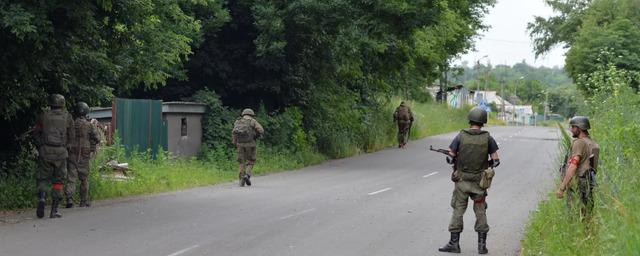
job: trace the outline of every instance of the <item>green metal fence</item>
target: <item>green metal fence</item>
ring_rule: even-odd
[[[123,145],[129,154],[132,150],[145,151],[150,148],[154,158],[159,148],[167,151],[167,125],[162,116],[162,101],[158,100],[130,99],[116,98],[114,113],[117,131]]]

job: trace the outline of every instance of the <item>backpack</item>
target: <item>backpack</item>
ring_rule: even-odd
[[[410,120],[409,108],[405,106],[399,106],[397,109],[397,119],[400,120]]]
[[[64,112],[59,112],[49,111],[44,114],[42,122],[43,126],[43,140],[44,144],[51,146],[66,146],[67,140],[67,117]]]
[[[255,131],[252,125],[252,119],[242,118],[238,119],[235,124],[232,132],[235,136],[238,143],[249,143],[254,141],[255,137]]]

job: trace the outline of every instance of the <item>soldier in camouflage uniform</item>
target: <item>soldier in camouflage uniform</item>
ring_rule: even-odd
[[[232,136],[233,143],[237,146],[237,159],[239,163],[239,182],[240,186],[246,185],[251,186],[250,178],[252,174],[252,169],[256,160],[256,138],[264,134],[264,130],[261,124],[255,119],[255,115],[252,109],[244,109],[242,112],[242,116],[235,121]]]
[[[406,105],[403,100],[393,113],[394,122],[397,123],[398,129],[398,136],[397,134],[398,142],[398,148],[404,148],[408,139],[410,129],[414,120],[410,107]]]
[[[592,191],[595,184],[596,173],[599,155],[599,145],[589,137],[590,122],[588,118],[584,116],[575,116],[570,121],[570,127],[572,135],[574,139],[571,144],[570,157],[568,160],[568,165],[557,193],[557,198],[563,198],[565,190],[569,190],[567,201],[568,205],[572,206],[573,197],[579,197],[582,203],[581,213],[584,218],[590,213],[593,207],[593,198]],[[572,178],[577,175],[577,184],[571,185]]]
[[[49,186],[52,186],[52,202],[50,218],[58,218],[62,216],[58,211],[59,202],[62,198],[63,184],[66,178],[68,151],[68,147],[73,144],[75,136],[75,132],[73,128],[73,120],[71,115],[63,109],[65,105],[65,100],[63,96],[58,94],[51,94],[49,101],[50,109],[45,111],[40,117],[34,128],[34,133],[38,146],[40,167],[37,174],[38,205],[36,213],[38,218],[44,217],[44,210]]]
[[[79,102],[76,111],[77,116],[74,122],[75,135],[76,135],[74,143],[70,146],[68,162],[68,175],[67,183],[65,187],[66,204],[66,208],[73,208],[73,198],[75,191],[77,181],[80,180],[80,207],[89,207],[90,203],[88,199],[88,179],[90,166],[89,165],[92,154],[96,152],[96,147],[100,140],[97,128],[88,120],[87,115],[89,112],[89,106],[84,102]]]
[[[468,204],[468,199],[473,200],[473,209],[476,216],[475,231],[478,232],[478,253],[483,254],[489,253],[486,247],[486,239],[489,228],[486,215],[487,203],[486,204],[487,190],[480,187],[479,183],[483,172],[490,167],[497,167],[500,162],[497,152],[498,148],[496,141],[492,138],[488,132],[481,129],[487,121],[487,114],[484,109],[476,107],[471,110],[468,116],[470,128],[462,130],[453,141],[450,146],[449,154],[456,159],[455,166],[457,175],[451,176],[455,183],[455,186],[452,197],[451,204],[453,212],[449,227],[451,235],[450,241],[444,246],[438,249],[442,252],[447,252],[460,253],[459,241],[460,235],[463,229],[463,216]],[[489,157],[493,160],[488,162]]]

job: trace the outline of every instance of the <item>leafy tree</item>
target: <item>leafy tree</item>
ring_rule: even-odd
[[[574,80],[578,79],[580,75],[594,73],[598,66],[607,66],[611,63],[620,69],[634,71],[639,70],[640,30],[638,26],[640,22],[640,2],[633,0],[550,0],[546,2],[561,14],[547,19],[537,17],[534,23],[529,24],[530,34],[534,40],[536,52],[538,55],[548,51],[553,46],[557,44],[563,44],[571,49],[567,52],[566,65],[567,71]],[[586,88],[584,84],[579,84],[579,89],[590,96],[595,88]],[[630,85],[637,89],[640,82],[633,80]]]
[[[212,0],[196,1],[163,1],[153,0],[131,1],[104,0],[100,1],[1,1],[0,6],[0,47],[4,50],[0,54],[0,73],[2,77],[0,84],[4,92],[0,97],[0,112],[4,120],[9,120],[28,112],[36,112],[43,105],[48,93],[56,92],[66,94],[71,103],[81,99],[93,104],[109,101],[113,93],[120,94],[139,87],[152,88],[163,85],[169,77],[186,78],[182,66],[191,52],[191,47],[200,42],[202,25],[213,30],[228,19],[220,2]],[[191,14],[197,9],[204,9],[213,14],[202,20],[195,19]]]

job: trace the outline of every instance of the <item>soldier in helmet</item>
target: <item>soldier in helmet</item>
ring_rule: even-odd
[[[90,203],[88,199],[88,179],[90,166],[89,166],[92,153],[96,152],[96,146],[101,141],[96,127],[88,120],[87,116],[90,110],[88,105],[84,102],[79,102],[76,108],[76,118],[74,122],[75,136],[74,143],[70,146],[69,150],[67,183],[65,188],[66,204],[66,208],[73,208],[73,197],[75,193],[76,183],[80,179],[80,207],[89,207]]]
[[[409,132],[412,124],[414,120],[410,107],[406,105],[406,104],[403,100],[393,113],[394,122],[397,123],[398,129],[398,148],[404,148],[408,139]]]
[[[43,112],[40,117],[34,128],[34,133],[38,146],[40,167],[37,174],[38,205],[36,213],[38,218],[44,217],[44,210],[46,202],[47,193],[51,185],[52,206],[51,207],[50,218],[58,218],[62,216],[58,211],[58,206],[62,198],[63,184],[66,178],[67,169],[68,147],[73,144],[75,136],[75,131],[73,128],[73,120],[70,114],[64,108],[65,104],[65,100],[63,96],[59,94],[51,94],[49,100],[50,109]]]
[[[480,187],[480,180],[484,171],[490,167],[497,167],[500,163],[498,155],[498,145],[489,132],[482,130],[483,125],[487,123],[487,114],[485,110],[476,106],[469,112],[468,117],[470,128],[462,130],[455,138],[450,146],[449,153],[455,160],[456,171],[452,178],[455,183],[451,204],[453,211],[452,217],[448,228],[451,234],[450,241],[444,246],[438,249],[442,252],[447,252],[460,253],[459,239],[463,228],[463,216],[468,204],[469,197],[473,202],[473,209],[476,216],[475,231],[478,232],[478,253],[483,254],[489,253],[486,247],[486,240],[489,229],[486,213],[487,205],[486,200],[487,194],[487,190]],[[487,161],[490,157],[491,161]]]
[[[256,138],[264,134],[264,130],[261,124],[255,119],[255,115],[252,109],[247,108],[243,110],[241,116],[235,121],[233,130],[232,131],[232,139],[237,148],[237,159],[239,163],[239,182],[240,186],[246,185],[251,186],[250,178],[252,174],[252,169],[256,160]]]
[[[586,217],[593,207],[593,201],[592,190],[595,183],[595,178],[599,155],[599,145],[591,139],[589,134],[590,124],[588,117],[582,116],[575,116],[570,121],[570,130],[574,139],[571,144],[570,156],[568,159],[568,165],[557,193],[557,198],[564,198],[565,191],[569,190],[568,195],[568,204],[571,205],[574,196],[578,196],[582,203],[581,214]],[[571,185],[573,177],[577,175],[577,182]]]

